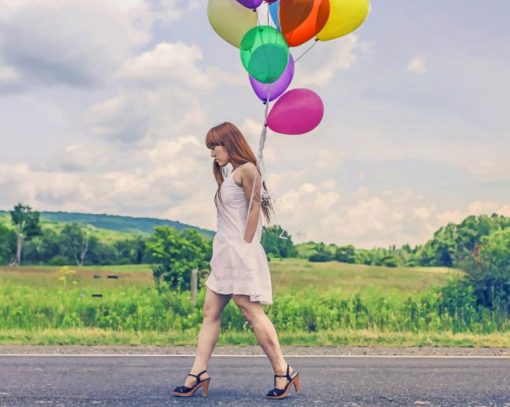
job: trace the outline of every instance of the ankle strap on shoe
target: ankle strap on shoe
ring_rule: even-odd
[[[289,365],[287,365],[286,374],[284,375],[279,375],[275,374],[274,377],[285,377],[289,379],[290,380],[292,379],[289,373]]]
[[[200,381],[200,376],[204,373],[208,371],[206,370],[204,370],[202,371],[196,375],[191,373],[188,373],[188,375],[195,377],[199,383],[201,380]]]

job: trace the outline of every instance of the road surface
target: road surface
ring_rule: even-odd
[[[171,390],[182,383],[192,363],[192,356],[167,355],[0,355],[0,406],[156,406],[179,405],[265,406],[272,405],[313,406],[318,405],[347,406],[510,406],[510,357],[405,357],[383,356],[289,356],[286,360],[301,373],[302,394],[293,392],[286,400],[265,400],[265,394],[273,385],[272,371],[267,358],[255,355],[237,356],[213,355],[208,368],[211,380],[208,399],[202,399],[200,390],[191,398],[176,398],[171,395]]]

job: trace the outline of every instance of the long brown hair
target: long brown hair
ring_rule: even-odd
[[[233,124],[229,122],[224,122],[210,129],[207,134],[205,142],[207,147],[210,149],[218,145],[224,146],[228,154],[231,161],[239,165],[249,162],[253,163],[257,168],[260,175],[261,173],[255,155],[240,130]],[[261,205],[264,216],[269,224],[271,217],[270,211],[274,211],[268,194],[265,181],[262,181],[262,187],[267,192],[262,194]],[[213,173],[218,184],[218,189],[215,195],[215,202],[219,199],[222,203],[220,189],[224,179],[223,173],[220,165],[215,160],[213,163]]]

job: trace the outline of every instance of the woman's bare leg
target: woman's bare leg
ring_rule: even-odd
[[[203,312],[203,322],[199,334],[196,355],[190,373],[195,374],[207,369],[209,360],[217,341],[220,332],[221,316],[224,308],[229,302],[231,295],[227,295],[219,294],[206,287],[206,291]],[[196,382],[195,377],[187,376],[184,385],[191,388]],[[200,377],[201,380],[209,377],[208,373],[204,373]]]
[[[259,343],[269,359],[275,374],[286,374],[287,363],[283,355],[276,330],[273,324],[264,311],[259,302],[251,302],[248,295],[233,295],[233,299],[237,306],[239,307],[250,324]],[[286,377],[276,377],[276,388],[284,388],[287,382]],[[290,367],[291,376],[294,368]]]

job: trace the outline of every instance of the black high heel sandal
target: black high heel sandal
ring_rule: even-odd
[[[289,371],[289,365],[287,365],[286,374],[284,375],[274,375],[274,389],[270,390],[266,395],[267,398],[274,399],[281,399],[287,397],[290,390],[292,384],[293,384],[296,392],[299,393],[301,392],[301,385],[300,381],[299,372],[294,371],[292,377],[290,376]],[[286,377],[288,381],[284,389],[280,389],[276,388],[276,377]]]
[[[173,391],[173,396],[186,397],[190,397],[194,395],[198,388],[202,388],[202,397],[207,397],[208,393],[209,383],[210,385],[211,378],[209,377],[203,380],[200,380],[200,376],[208,370],[204,370],[196,375],[189,373],[187,374],[196,378],[196,382],[193,387],[181,386],[177,386]]]

